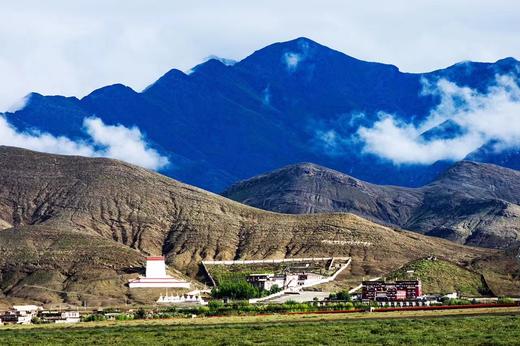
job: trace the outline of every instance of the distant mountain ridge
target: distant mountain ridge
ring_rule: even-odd
[[[380,186],[365,182],[336,171],[308,163],[293,165],[240,182],[230,187],[223,195],[234,200],[262,209],[285,213],[297,214],[343,212],[354,213],[380,223],[404,228],[470,245],[493,247],[507,247],[520,245],[520,172],[490,164],[463,161],[456,164],[431,183],[419,188],[411,188],[392,186]]]
[[[374,183],[410,186],[419,186],[431,181],[450,164],[445,162],[438,162],[432,165],[395,165],[376,156],[362,153],[360,143],[341,140],[353,135],[362,126],[371,126],[378,118],[380,112],[390,113],[407,122],[419,122],[439,103],[439,96],[422,94],[423,81],[445,78],[457,84],[483,92],[494,82],[496,75],[507,74],[519,80],[520,63],[511,57],[492,63],[466,62],[428,73],[402,73],[396,66],[359,60],[305,38],[270,45],[233,64],[225,64],[216,59],[211,59],[193,68],[189,75],[173,68],[142,92],[137,92],[126,86],[117,84],[100,88],[83,98],[30,94],[24,108],[4,116],[20,130],[36,129],[54,134],[86,140],[81,124],[85,117],[95,115],[106,123],[140,127],[154,148],[170,158],[172,165],[161,172],[177,179],[218,193],[234,182],[280,167],[298,162],[314,162]],[[516,165],[517,152],[512,151],[506,159],[499,153],[490,150],[472,155],[474,159],[511,166]],[[425,134],[424,138],[443,138],[457,132],[456,125],[446,124]],[[332,135],[341,144],[329,141]]]

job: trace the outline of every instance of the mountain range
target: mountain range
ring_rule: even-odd
[[[382,224],[396,226],[474,246],[495,247],[508,247],[520,244],[520,172],[491,164],[463,161],[454,165],[432,182],[419,188],[411,188],[392,186],[379,186],[359,180],[334,170],[308,163],[293,165],[240,182],[229,188],[223,195],[234,200],[259,208],[284,213],[298,214],[344,212],[354,213]]]
[[[313,162],[373,183],[416,187],[432,181],[452,163],[443,159],[436,162],[398,164],[365,151],[356,136],[361,127],[371,127],[384,114],[392,114],[396,120],[411,124],[421,124],[442,101],[438,94],[424,92],[426,85],[443,79],[484,94],[495,82],[497,76],[506,75],[518,82],[520,74],[520,62],[510,57],[491,63],[465,62],[428,73],[406,73],[391,65],[359,60],[305,38],[299,38],[291,41],[272,44],[235,63],[213,58],[195,67],[187,74],[173,68],[140,93],[121,83],[103,87],[82,98],[58,96],[46,96],[36,93],[28,95],[25,106],[15,112],[5,113],[5,119],[20,131],[38,131],[82,141],[90,140],[83,129],[83,120],[94,115],[110,125],[138,126],[152,147],[170,159],[171,164],[161,170],[163,174],[214,192],[220,192],[237,181],[290,164],[301,162]],[[520,154],[516,148],[500,151],[490,142],[469,154],[468,159],[518,168]],[[462,131],[456,123],[448,121],[426,129],[419,136],[425,141],[437,138],[451,138]]]
[[[52,155],[8,147],[0,147],[0,300],[11,302],[21,299],[47,303],[98,304],[112,305],[137,300],[135,291],[125,286],[125,282],[143,272],[145,256],[164,254],[171,270],[181,276],[199,280],[200,260],[250,259],[320,256],[351,256],[353,260],[347,276],[359,282],[363,277],[379,276],[394,271],[411,261],[432,255],[449,260],[481,274],[489,288],[497,295],[511,295],[520,292],[519,268],[514,251],[469,247],[441,239],[379,225],[349,213],[333,214],[287,215],[256,209],[136,166],[110,159]],[[156,300],[157,292],[149,296]]]

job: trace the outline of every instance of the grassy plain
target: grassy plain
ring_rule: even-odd
[[[294,344],[345,345],[353,344],[414,345],[444,345],[448,344],[479,345],[502,345],[517,344],[520,339],[520,309],[516,308],[480,309],[476,311],[453,310],[447,311],[418,311],[375,313],[360,313],[321,315],[302,315],[239,316],[216,318],[206,318],[84,323],[66,326],[53,325],[35,326],[13,326],[0,328],[0,345],[83,345],[88,344],[135,345],[139,344],[154,345],[290,345]]]

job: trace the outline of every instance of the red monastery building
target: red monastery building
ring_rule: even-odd
[[[362,300],[385,301],[415,300],[422,295],[422,289],[420,280],[403,280],[394,282],[374,281],[362,281]]]

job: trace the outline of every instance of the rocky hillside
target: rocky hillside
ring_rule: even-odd
[[[333,255],[354,257],[349,277],[377,276],[395,270],[412,260],[433,254],[484,273],[500,294],[520,293],[520,285],[511,275],[517,270],[516,262],[502,251],[467,247],[444,240],[381,226],[351,214],[282,215],[253,208],[178,182],[166,177],[122,162],[105,159],[58,156],[0,146],[0,219],[4,228],[0,232],[0,288],[5,299],[27,298],[46,302],[65,301],[75,303],[85,300],[95,303],[116,303],[134,299],[134,294],[123,283],[143,270],[144,255],[165,254],[171,269],[195,278],[199,270],[200,260],[207,259],[271,258]]]
[[[396,226],[452,240],[460,243],[488,247],[509,247],[520,243],[520,172],[493,165],[464,161],[454,165],[432,183],[419,188],[409,188],[390,186],[381,186],[367,183],[336,171],[312,164],[301,164],[289,166],[236,184],[224,192],[224,196],[258,208],[279,212],[297,214],[332,212],[350,212],[383,224]]]
[[[413,261],[386,277],[387,280],[405,280],[413,277],[420,278],[423,292],[427,294],[436,294],[440,293],[447,294],[457,292],[464,296],[469,297],[485,296],[490,294],[489,289],[486,284],[481,275],[461,267],[448,261],[436,259],[434,256]]]

